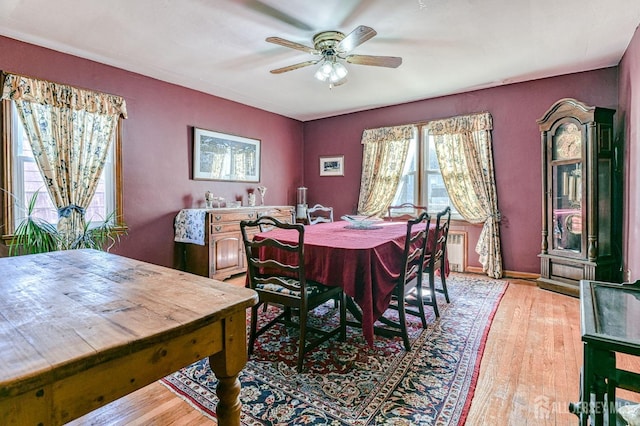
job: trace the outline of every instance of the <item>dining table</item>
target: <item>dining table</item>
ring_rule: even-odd
[[[206,357],[218,380],[217,389],[219,400],[216,410],[218,423],[222,425],[240,425],[240,383],[238,377],[247,360],[246,341],[246,309],[257,303],[258,297],[255,291],[173,269],[96,250],[82,249],[0,258],[0,421],[0,425],[56,425],[66,423],[110,402]]]
[[[393,292],[403,266],[403,253],[407,229],[407,222],[377,221],[366,227],[358,227],[347,221],[330,222],[304,226],[304,253],[306,278],[328,286],[341,286],[343,290],[358,306],[363,335],[368,344],[372,346],[374,339],[374,324],[389,306]],[[297,232],[280,228],[256,234],[257,239],[271,238],[285,243],[297,243]],[[433,239],[434,225],[430,225],[429,240]]]

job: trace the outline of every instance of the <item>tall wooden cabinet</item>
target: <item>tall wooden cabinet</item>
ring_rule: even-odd
[[[541,275],[538,281],[540,287],[576,296],[580,295],[579,283],[581,279],[603,281],[620,282],[621,216],[617,194],[621,193],[621,179],[616,167],[618,150],[614,144],[613,131],[614,110],[586,105],[574,99],[561,99],[553,105],[538,122],[541,131],[542,153],[542,218]]]
[[[182,252],[184,271],[221,280],[225,279],[235,274],[245,272],[246,268],[243,242],[240,227],[240,220],[254,220],[261,216],[269,215],[283,222],[293,223],[295,210],[293,206],[257,206],[255,207],[225,208],[212,209],[206,212],[205,225],[205,245],[189,244],[182,244]]]

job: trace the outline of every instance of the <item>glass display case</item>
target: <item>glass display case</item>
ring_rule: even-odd
[[[613,139],[613,120],[614,110],[588,106],[574,99],[561,99],[552,106],[538,122],[542,139],[542,169],[543,173],[542,212],[541,276],[537,283],[541,287],[577,296],[579,292],[579,281],[585,279],[620,282],[620,231],[613,225],[621,210],[616,203],[615,191],[621,191],[614,164],[616,149]]]
[[[551,166],[552,170],[553,188],[555,195],[552,199],[552,214],[553,228],[552,249],[557,250],[566,250],[580,255],[582,251],[582,221],[583,215],[582,190],[582,133],[579,127],[573,122],[560,124],[551,142],[552,154]]]

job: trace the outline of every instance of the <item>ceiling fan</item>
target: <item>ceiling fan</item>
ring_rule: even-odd
[[[360,25],[346,36],[338,31],[326,31],[316,34],[313,38],[313,48],[302,44],[277,37],[268,37],[265,41],[301,51],[320,57],[315,59],[269,71],[274,74],[279,74],[315,64],[322,64],[314,75],[318,80],[329,83],[330,88],[345,83],[348,71],[342,62],[344,61],[354,64],[395,68],[399,67],[403,61],[401,57],[348,54],[355,48],[376,35],[376,31],[369,27]]]

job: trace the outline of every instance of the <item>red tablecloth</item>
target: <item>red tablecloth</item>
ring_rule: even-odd
[[[400,275],[406,230],[406,222],[378,222],[378,229],[347,229],[348,222],[340,221],[331,223],[322,223],[305,227],[304,241],[305,271],[308,279],[330,286],[341,286],[347,295],[353,298],[362,310],[362,326],[364,337],[370,345],[373,341],[375,320],[388,308],[395,283]],[[297,232],[289,230],[275,229],[257,235],[256,238],[270,238],[285,242],[297,242]]]

